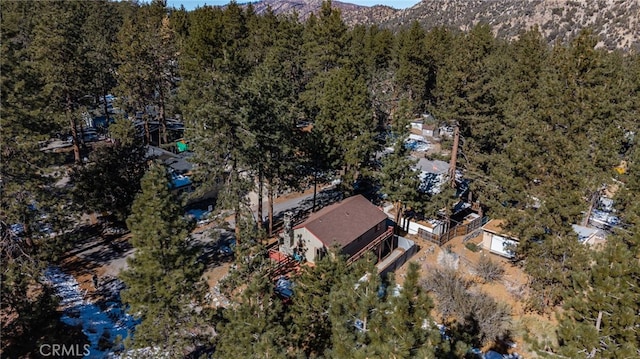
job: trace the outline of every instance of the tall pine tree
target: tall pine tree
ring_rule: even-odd
[[[388,140],[393,147],[393,151],[387,155],[382,159],[382,169],[380,175],[380,181],[382,185],[381,191],[386,195],[388,200],[394,202],[396,213],[395,225],[399,225],[404,206],[415,207],[415,202],[418,198],[418,192],[419,183],[418,174],[414,171],[413,167],[416,161],[409,157],[409,151],[405,146],[405,140],[408,136],[408,119],[405,114],[396,112],[392,135]]]
[[[170,190],[170,183],[167,170],[163,165],[154,163],[142,179],[142,191],[133,203],[131,216],[126,220],[132,234],[131,241],[135,250],[135,255],[128,260],[128,268],[119,275],[127,287],[122,292],[122,300],[127,306],[130,313],[141,320],[128,344],[136,348],[152,347],[166,353],[171,357],[181,357],[197,343],[191,342],[190,330],[197,326],[195,307],[203,297],[203,283],[201,279],[203,266],[197,262],[198,253],[189,240],[188,225],[184,218],[180,205]]]

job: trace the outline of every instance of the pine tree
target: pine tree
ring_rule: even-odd
[[[282,344],[286,339],[287,333],[281,322],[284,316],[282,300],[274,294],[274,286],[268,277],[258,276],[249,282],[243,291],[238,304],[224,311],[225,324],[220,326],[220,335],[216,347],[216,357],[286,358],[286,347]]]
[[[322,356],[332,345],[331,332],[331,323],[329,315],[331,293],[348,272],[344,258],[338,257],[325,256],[312,267],[304,266],[301,273],[294,278],[295,288],[293,302],[288,310],[288,316],[287,320],[289,331],[290,346],[306,357]]]
[[[388,196],[386,197],[395,204],[396,216],[396,225],[400,224],[401,215],[406,205],[415,208],[415,203],[418,198],[418,192],[419,182],[418,175],[413,168],[415,161],[409,157],[409,152],[405,145],[405,140],[408,136],[407,130],[408,124],[408,119],[401,114],[396,113],[396,116],[391,139],[392,141],[393,151],[382,159],[382,169],[380,175],[380,180],[382,185],[381,192]]]
[[[264,233],[255,226],[255,222],[247,217],[241,217],[241,221],[237,225],[241,237],[236,237],[236,245],[234,249],[234,266],[224,278],[220,281],[219,285],[221,292],[230,298],[235,298],[241,296],[242,292],[238,292],[238,288],[242,288],[245,284],[253,282],[257,278],[269,276],[272,262],[268,257],[264,243],[255,239],[264,237]]]
[[[640,195],[640,183],[636,177],[630,177],[624,188],[616,196],[616,207],[629,229],[607,236],[607,242],[600,247],[590,251],[589,269],[576,278],[574,288],[564,306],[564,311],[561,317],[558,332],[561,347],[556,349],[560,354],[568,356],[587,356],[597,358],[635,357],[640,351],[640,336],[635,328],[639,326],[637,313],[640,308],[640,265],[638,261],[640,248],[640,236],[638,231],[640,207],[638,199]],[[631,163],[629,170],[636,174],[639,167],[638,157],[640,153],[636,141],[630,155]]]
[[[258,222],[263,223],[263,183],[267,184],[269,235],[273,233],[273,208],[274,194],[280,186],[296,187],[301,177],[296,165],[298,161],[295,155],[296,143],[295,125],[299,116],[296,91],[298,87],[296,75],[296,69],[300,64],[294,59],[297,43],[294,37],[300,32],[295,23],[290,23],[285,19],[272,24],[273,18],[269,17],[260,21],[267,21],[268,25],[274,27],[273,31],[278,33],[273,45],[268,48],[263,61],[243,83],[243,89],[247,104],[249,131],[255,134],[254,146],[248,150],[251,166],[258,183]]]
[[[92,74],[91,79],[91,94],[96,99],[95,103],[102,105],[100,109],[104,114],[108,124],[110,121],[110,116],[108,106],[108,102],[106,97],[116,85],[115,73],[117,69],[116,55],[117,43],[117,33],[122,24],[122,18],[116,6],[109,2],[102,0],[86,3],[89,8],[87,17],[83,25],[84,41],[84,45],[87,49],[87,63]]]
[[[320,109],[315,124],[314,131],[319,131],[322,137],[324,148],[328,149],[327,160],[333,166],[342,170],[342,188],[347,193],[352,191],[354,182],[359,176],[363,167],[368,163],[377,145],[373,139],[375,126],[371,109],[369,95],[366,84],[362,77],[356,77],[355,72],[352,68],[346,67],[333,70],[328,73],[328,79],[324,87],[324,91],[318,102]]]
[[[82,29],[86,15],[86,8],[78,1],[46,2],[39,4],[39,10],[41,15],[35,28],[33,41],[29,46],[38,71],[44,80],[43,95],[49,98],[48,105],[52,119],[60,120],[64,119],[73,138],[74,161],[77,166],[81,163],[81,148],[82,142],[81,125],[81,114],[85,109],[86,103],[82,103],[82,98],[88,93],[89,73],[86,61],[86,49],[83,44]]]
[[[428,84],[434,82],[429,78],[434,75],[432,71],[432,61],[427,51],[425,41],[425,32],[419,23],[415,20],[410,28],[401,32],[398,36],[398,42],[397,59],[398,67],[396,71],[396,82],[414,106],[414,113],[425,109],[429,91]]]
[[[133,201],[140,190],[140,181],[147,167],[147,149],[136,136],[134,124],[129,120],[120,119],[111,125],[109,129],[115,142],[113,145],[97,148],[89,155],[90,163],[74,173],[72,178],[75,183],[74,196],[74,202],[82,205],[84,210],[96,212],[110,212],[118,221],[124,221],[130,214]]]
[[[306,62],[305,69],[312,74],[317,74],[326,72],[343,64],[344,60],[343,58],[345,49],[347,28],[341,18],[341,14],[339,9],[332,7],[331,1],[323,1],[318,17],[307,23],[305,31]]]
[[[638,262],[638,247],[630,247],[620,236],[612,236],[607,239],[604,250],[592,252],[593,264],[587,273],[581,278],[573,295],[567,300],[558,331],[560,348],[558,350],[560,354],[571,357],[584,356],[598,358],[634,357],[640,353],[640,335],[636,332],[639,321],[637,314],[640,309],[640,293],[639,286],[640,266]],[[640,238],[636,232],[629,240],[640,244]]]
[[[147,143],[152,142],[148,120],[154,119],[159,122],[159,143],[167,143],[168,139],[166,123],[167,113],[172,101],[172,90],[174,90],[177,70],[175,63],[177,55],[174,42],[175,38],[167,13],[165,1],[153,1],[150,5],[134,6],[132,14],[125,18],[124,22],[118,34],[119,47],[117,52],[120,65],[117,70],[117,75],[118,86],[115,91],[125,102],[129,113],[134,115],[141,114],[145,122],[145,131]]]
[[[41,120],[49,114],[44,95],[40,89],[46,85],[33,62],[34,56],[28,44],[33,40],[35,28],[39,20],[37,10],[24,7],[22,4],[12,2],[3,7],[2,36],[2,101],[0,121],[3,131],[1,141],[2,149],[2,219],[7,226],[15,223],[21,224],[25,232],[25,237],[30,247],[34,244],[29,238],[33,233],[37,213],[27,208],[35,201],[44,204],[46,194],[44,189],[52,184],[52,178],[45,176],[44,168],[51,164],[51,159],[39,150],[39,143],[48,139],[51,133],[60,129],[57,122]]]
[[[345,358],[366,357],[367,350],[371,340],[368,332],[377,328],[383,321],[382,301],[378,294],[381,282],[372,258],[370,257],[355,262],[357,268],[352,268],[349,274],[340,278],[340,282],[333,287],[329,297],[330,301],[328,313],[331,324],[331,348],[327,352],[326,356],[332,358]]]
[[[61,177],[48,167],[53,164],[55,156],[40,151],[41,145],[55,133],[62,130],[62,125],[56,121],[51,121],[51,115],[60,111],[60,107],[49,106],[51,100],[43,90],[47,83],[41,73],[32,47],[36,30],[46,13],[39,5],[23,2],[7,1],[0,8],[0,127],[2,131],[0,138],[0,258],[0,310],[3,316],[0,330],[2,334],[1,353],[8,357],[25,357],[33,355],[40,344],[53,342],[62,343],[63,339],[56,333],[64,326],[60,323],[53,291],[43,279],[43,270],[62,250],[61,246],[52,245],[53,240],[46,234],[41,232],[43,225],[49,224],[54,233],[67,228],[65,222],[56,220],[60,215],[65,193],[52,186]]]
[[[571,297],[570,293],[575,284],[575,280],[584,274],[587,269],[586,248],[568,233],[563,235],[545,236],[542,241],[530,241],[521,244],[527,246],[526,253],[525,271],[531,276],[530,285],[533,292],[527,301],[530,308],[540,312],[545,312],[563,303],[566,299]]]
[[[390,30],[386,29],[380,29],[376,26],[372,26],[367,29],[364,41],[364,48],[367,84],[371,97],[375,124],[380,128],[386,128],[394,107],[396,97],[393,79],[394,74],[392,64],[394,49],[394,37]]]
[[[394,35],[390,30],[381,28],[375,25],[374,25],[366,29],[367,33],[365,39],[365,50],[368,56],[367,57],[368,64],[372,71],[388,68],[392,61],[394,39]]]
[[[303,43],[302,47],[304,59],[304,77],[305,89],[300,95],[303,102],[308,119],[314,120],[322,106],[319,102],[320,98],[326,93],[325,85],[329,80],[328,73],[332,70],[340,68],[346,63],[347,37],[347,28],[340,16],[340,10],[331,7],[331,1],[323,1],[321,10],[318,16],[313,15],[307,20],[303,34]]]
[[[182,357],[191,345],[189,330],[196,327],[196,318],[195,307],[202,298],[203,283],[200,278],[204,267],[197,262],[198,253],[189,240],[187,223],[183,217],[181,207],[170,191],[167,171],[161,164],[153,164],[142,179],[142,191],[133,203],[131,216],[126,220],[132,234],[131,240],[136,254],[128,260],[128,268],[119,275],[127,287],[121,293],[123,302],[128,306],[128,311],[141,320],[128,344],[136,348],[153,347],[165,352],[171,357]]]
[[[240,224],[243,216],[252,215],[247,212],[247,194],[253,187],[252,181],[245,174],[257,160],[249,156],[256,142],[256,134],[251,131],[251,124],[248,115],[249,103],[244,95],[243,80],[252,71],[248,59],[246,13],[234,2],[222,11],[209,8],[199,9],[192,14],[192,28],[183,59],[185,66],[183,83],[180,87],[186,128],[185,135],[193,144],[194,151],[193,162],[199,165],[194,176],[204,190],[219,188],[218,210],[233,210],[236,226],[236,237],[240,239]],[[211,26],[221,31],[209,31]]]
[[[375,354],[384,357],[421,358],[435,358],[435,348],[440,344],[439,333],[435,332],[433,322],[430,316],[433,304],[418,282],[420,276],[418,264],[411,262],[408,268],[407,275],[402,287],[397,292],[392,279],[386,289],[386,301],[382,308],[384,315],[379,327],[371,330],[369,334],[371,341],[370,347],[376,350]]]

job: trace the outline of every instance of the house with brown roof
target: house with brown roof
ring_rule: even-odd
[[[343,200],[327,207],[313,214],[304,222],[294,227],[292,237],[294,250],[305,257],[307,261],[313,263],[334,248],[338,248],[342,254],[347,255],[349,264],[371,251],[377,257],[379,261],[388,256],[397,246],[397,238],[393,234],[393,227],[387,225],[388,217],[383,211],[374,205],[361,195],[357,195]]]

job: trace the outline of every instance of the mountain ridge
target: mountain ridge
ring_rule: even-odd
[[[397,30],[417,21],[427,29],[439,26],[446,26],[466,31],[478,23],[486,23],[491,25],[495,36],[509,40],[517,38],[520,33],[537,25],[544,38],[550,43],[568,41],[585,28],[591,28],[594,34],[601,39],[597,46],[611,50],[620,49],[639,52],[640,46],[640,0],[499,0],[424,0],[408,9],[395,9],[389,6],[377,5],[369,7],[340,1],[332,1],[332,7],[340,9],[344,21],[348,26],[363,25],[374,25]],[[262,0],[251,4],[257,13],[265,12],[270,7],[277,14],[297,12],[300,19],[304,21],[312,13],[318,13],[323,0]]]

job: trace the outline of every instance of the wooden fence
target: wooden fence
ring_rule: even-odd
[[[462,236],[472,232],[480,227],[488,221],[488,217],[479,217],[466,224],[461,224],[451,228],[446,232],[440,235],[435,234],[428,232],[421,228],[419,228],[417,234],[419,237],[434,243],[441,246],[457,236]]]

